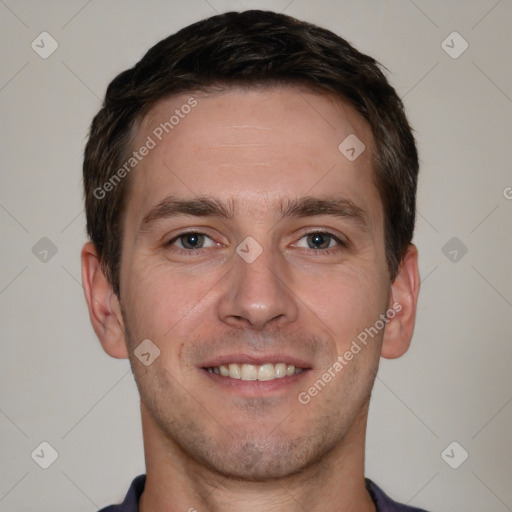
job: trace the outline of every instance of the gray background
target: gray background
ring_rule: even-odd
[[[0,277],[0,326],[2,369],[0,388],[0,423],[2,458],[0,470],[0,511],[94,511],[123,497],[133,476],[145,472],[136,388],[127,362],[106,357],[91,329],[80,283],[79,253],[85,238],[81,183],[81,159],[88,127],[110,80],[120,71],[134,64],[153,43],[191,22],[219,12],[257,7],[274,9],[331,28],[390,69],[390,79],[403,98],[420,147],[421,169],[415,242],[419,246],[422,282],[415,336],[410,350],[401,360],[383,361],[374,391],[369,421],[366,474],[396,499],[439,512],[512,511],[512,384],[511,379],[512,247],[512,174],[511,170],[512,100],[512,0],[279,1],[178,0],[168,1],[28,1],[0,0],[0,35],[3,52],[0,74],[1,144],[0,226],[2,243]],[[45,60],[30,46],[32,42],[50,50],[49,39],[40,40],[46,30],[60,46]],[[46,470],[37,465],[51,458],[48,448],[37,448],[44,440],[58,452],[58,459]],[[467,50],[455,58],[465,43],[451,32],[455,31],[468,43]],[[470,457],[456,469],[448,466],[460,464],[465,449]],[[444,451],[454,440],[459,444]]]

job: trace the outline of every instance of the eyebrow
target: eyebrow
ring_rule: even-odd
[[[225,203],[215,198],[201,197],[189,200],[179,199],[170,196],[165,198],[152,209],[142,220],[139,227],[139,231],[145,231],[154,223],[160,220],[182,215],[201,217],[218,217],[228,219],[234,218],[234,207],[233,203]]]
[[[369,218],[366,211],[357,205],[352,200],[343,197],[325,198],[318,198],[310,196],[294,199],[287,199],[281,204],[280,209],[281,219],[292,217],[300,218],[324,215],[336,217],[352,221],[365,231],[371,233]]]
[[[370,223],[367,213],[350,199],[341,197],[325,198],[319,198],[311,196],[305,196],[300,198],[286,199],[278,204],[278,210],[281,220],[288,218],[300,218],[324,215],[336,217],[352,221],[365,231],[371,234]],[[170,196],[160,201],[142,220],[139,227],[139,232],[147,230],[157,221],[183,215],[201,217],[218,217],[224,219],[232,219],[236,216],[233,200],[227,203],[211,197],[199,197],[192,199],[180,199]]]

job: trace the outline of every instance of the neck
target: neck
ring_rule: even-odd
[[[224,476],[188,456],[174,441],[164,436],[142,403],[141,407],[146,461],[146,485],[139,504],[140,512],[178,510],[193,512],[255,512],[263,508],[270,512],[297,512],[305,510],[309,512],[375,512],[376,508],[366,488],[364,478],[364,444],[368,406],[364,409],[348,430],[342,442],[319,460],[296,474],[268,481],[246,481]]]

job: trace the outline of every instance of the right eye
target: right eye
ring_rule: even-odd
[[[190,231],[188,232],[182,233],[176,236],[168,242],[166,244],[167,247],[175,247],[181,251],[189,252],[210,247],[217,245],[208,235],[198,232]],[[208,245],[208,240],[210,241]]]

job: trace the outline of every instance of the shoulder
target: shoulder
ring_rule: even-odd
[[[136,477],[132,482],[124,500],[121,504],[107,506],[98,512],[138,512],[138,505],[140,497],[144,489],[146,477],[147,475],[143,474]]]
[[[386,495],[382,489],[369,479],[365,479],[366,486],[375,503],[377,508],[377,512],[428,512],[423,509],[421,509],[402,504],[396,502]]]

